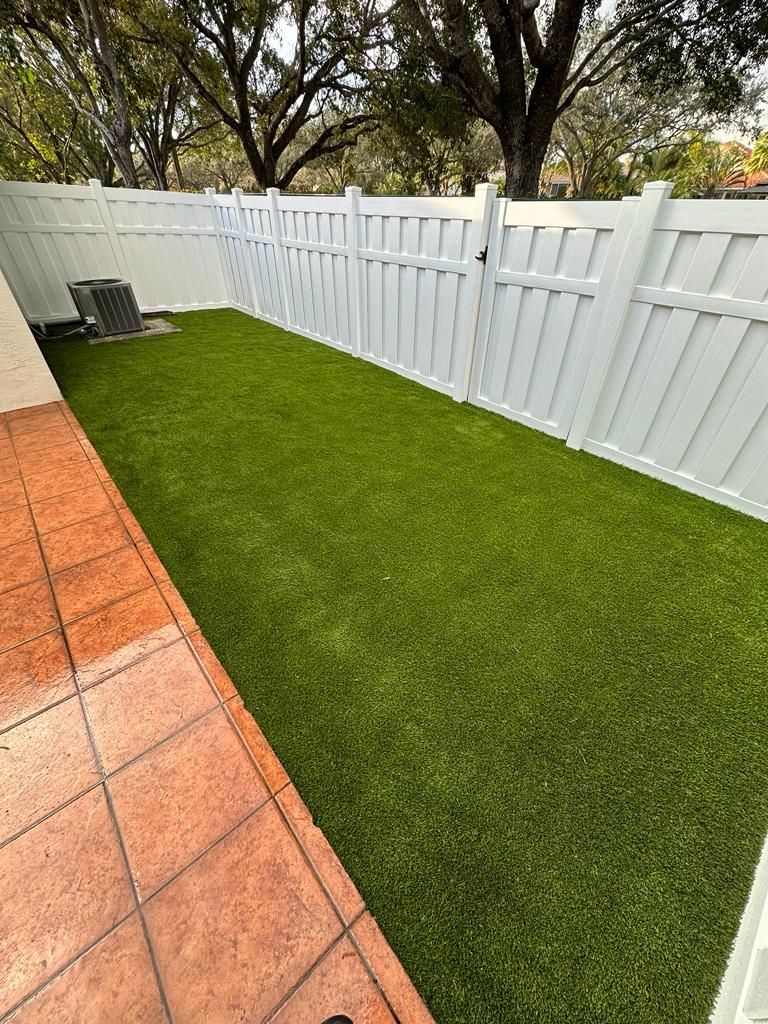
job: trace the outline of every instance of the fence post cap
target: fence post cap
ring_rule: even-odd
[[[491,190],[496,196],[498,192],[498,186],[494,184],[490,183],[482,183],[475,186],[475,195],[482,195]]]
[[[344,191],[346,195],[354,194],[361,195],[363,190],[360,186],[346,186]]]
[[[671,192],[674,187],[674,183],[669,181],[657,180],[658,181],[647,182],[644,186],[643,191],[661,190]]]

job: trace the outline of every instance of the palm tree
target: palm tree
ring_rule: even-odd
[[[768,172],[768,132],[764,132],[758,138],[750,156],[746,163],[746,169],[749,174],[758,174],[762,172]]]
[[[696,135],[689,145],[685,154],[681,160],[677,172],[671,177],[675,182],[675,193],[681,196],[693,196],[699,198],[712,198],[718,190],[725,188],[743,187],[746,181],[745,160],[748,151],[739,143],[721,143]]]

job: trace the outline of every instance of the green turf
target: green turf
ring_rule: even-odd
[[[766,636],[768,526],[468,405],[462,405],[396,375],[235,312],[211,311],[177,316],[182,334],[91,347],[79,340],[51,342],[44,349],[61,387],[191,607],[439,1022],[704,1024],[716,993],[768,822],[765,740],[768,723],[768,642]]]

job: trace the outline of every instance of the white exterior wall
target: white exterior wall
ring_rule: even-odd
[[[0,270],[0,412],[60,400],[61,394],[2,272]]]

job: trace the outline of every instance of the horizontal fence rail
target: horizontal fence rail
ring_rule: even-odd
[[[85,187],[0,182],[0,266],[29,321],[67,320],[76,316],[65,282],[89,277],[118,276],[131,281],[144,312],[232,307],[383,366],[452,396],[512,418],[593,452],[768,521],[768,204],[669,199],[671,185],[661,182],[648,184],[641,197],[615,202],[520,202],[496,199],[495,186],[479,186],[474,197],[371,197],[352,187],[342,196],[293,196],[269,188],[266,194],[191,194],[105,188],[95,179]]]

